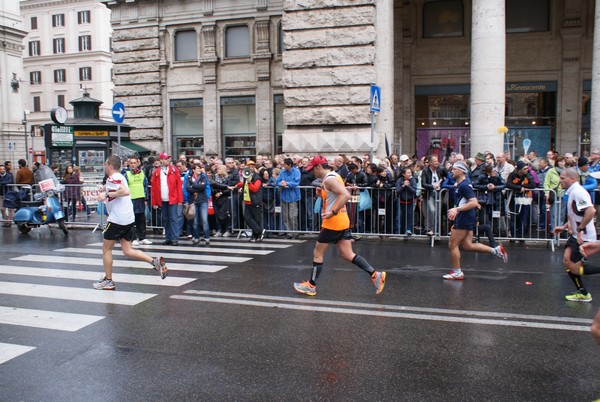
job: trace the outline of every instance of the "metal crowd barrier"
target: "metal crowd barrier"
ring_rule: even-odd
[[[350,188],[351,199],[346,206],[350,221],[352,234],[358,236],[401,237],[407,239],[414,237],[429,239],[432,247],[437,239],[448,239],[452,223],[447,218],[447,210],[454,206],[453,189],[443,189],[425,194],[411,202],[400,201],[392,188]],[[539,188],[526,192],[532,196],[524,197],[506,189],[497,192],[475,191],[482,208],[478,212],[478,222],[474,234],[477,240],[493,235],[494,240],[515,242],[536,241],[547,242],[552,249],[559,244],[561,238],[553,236],[552,229],[564,221],[566,203],[554,193]],[[263,185],[263,196],[262,223],[269,236],[296,236],[300,234],[316,234],[320,231],[321,217],[316,187],[300,187],[301,199],[292,204],[282,202],[281,188]],[[104,211],[98,211],[98,193],[103,183],[94,182],[74,185],[67,184],[65,191],[59,195],[69,225],[103,227],[105,222]],[[244,219],[242,192],[233,191],[228,199],[228,213],[221,213],[221,207],[214,205],[215,213],[208,217],[212,232],[217,231],[217,221],[225,224],[221,231],[230,230],[238,235],[249,234]],[[161,208],[152,208],[148,199],[146,207],[147,228],[158,233],[163,231]],[[8,185],[16,190],[28,191],[29,200],[33,201],[36,186],[20,185]],[[181,229],[191,233],[192,222],[181,217]],[[297,210],[297,219],[290,224],[285,215],[292,208]],[[551,205],[548,198],[555,200]]]

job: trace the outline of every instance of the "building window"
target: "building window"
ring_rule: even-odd
[[[203,99],[184,99],[182,100],[173,100],[170,102],[172,121],[172,132],[174,137],[175,151],[177,155],[184,154],[188,157],[201,157],[204,153],[204,138],[203,115]]]
[[[255,157],[256,153],[256,119],[255,96],[245,96],[243,97],[233,97],[221,98],[222,133],[223,155],[227,157]]]
[[[65,95],[57,95],[57,106],[61,107],[65,107]]]
[[[426,0],[423,9],[423,38],[450,37],[464,36],[464,16],[463,1],[459,0]]]
[[[38,96],[34,96],[33,99],[33,110],[34,112],[38,112],[41,111],[41,98]]]
[[[546,32],[550,30],[550,0],[530,0],[526,1],[514,0],[506,0],[506,33],[512,33],[535,32]]]
[[[65,39],[63,38],[57,38],[53,39],[53,53],[56,54],[60,54],[65,53]]]
[[[229,27],[226,30],[225,57],[246,57],[250,55],[250,43],[249,28],[246,26],[235,26]]]
[[[56,14],[52,15],[52,26],[55,27],[64,27],[64,14]]]
[[[86,11],[79,11],[78,14],[78,24],[89,24],[91,20],[91,14],[89,10],[84,10]]]
[[[82,35],[84,36],[79,36],[79,51],[88,51],[92,50],[92,42],[91,35]]]
[[[54,70],[54,82],[57,83],[65,83],[66,81],[66,70],[64,69],[56,69],[58,70]]]
[[[285,106],[283,99],[283,95],[274,95],[274,112],[275,144],[275,150],[274,154],[282,154],[283,150],[282,143],[283,133],[286,127],[283,120],[283,110]]]
[[[30,84],[33,85],[40,85],[42,82],[42,76],[41,71],[34,71],[30,72]]]
[[[37,17],[31,17],[30,20],[31,30],[37,30],[38,28],[38,24]]]
[[[39,56],[40,54],[40,41],[30,41],[29,44],[29,56]]]
[[[197,60],[197,36],[196,31],[192,30],[185,31],[180,31],[175,34],[175,60],[178,61],[193,60]]]
[[[92,79],[92,68],[90,67],[83,67],[79,69],[79,75],[80,81],[91,81]]]

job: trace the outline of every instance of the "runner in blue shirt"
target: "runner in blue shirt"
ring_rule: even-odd
[[[468,168],[464,162],[458,161],[452,167],[452,174],[457,183],[455,198],[455,203],[456,207],[448,210],[448,219],[454,222],[451,231],[449,246],[452,264],[452,270],[447,274],[443,276],[444,279],[451,280],[464,280],[464,274],[460,267],[460,246],[466,251],[472,251],[482,253],[490,253],[502,259],[506,263],[509,257],[501,244],[493,248],[489,246],[479,243],[472,243],[473,233],[477,220],[477,210],[480,206],[470,181],[467,177]]]

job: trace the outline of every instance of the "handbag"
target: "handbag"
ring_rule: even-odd
[[[372,201],[371,196],[368,190],[364,190],[366,191],[361,191],[359,197],[359,205],[358,209],[360,213],[361,212],[372,208]]]
[[[189,203],[184,205],[183,212],[184,215],[187,220],[191,220],[195,218],[195,216],[196,208],[194,203]]]
[[[208,202],[208,214],[209,216],[213,216],[215,213],[213,201],[213,199],[211,195]]]

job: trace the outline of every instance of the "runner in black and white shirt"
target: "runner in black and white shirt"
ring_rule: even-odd
[[[99,202],[105,202],[108,215],[108,223],[103,233],[103,256],[104,276],[102,280],[93,284],[94,289],[105,290],[115,290],[115,285],[112,279],[113,260],[112,251],[116,242],[119,241],[124,255],[134,259],[147,262],[161,274],[163,280],[167,275],[168,271],[163,257],[153,258],[139,250],[134,249],[131,242],[135,239],[134,223],[135,217],[129,189],[126,178],[120,173],[121,167],[121,162],[118,156],[110,156],[105,163],[105,171],[108,177],[105,185],[101,190],[99,196]]]
[[[448,219],[455,222],[451,230],[449,243],[452,265],[452,270],[447,274],[442,277],[447,280],[464,280],[464,274],[460,267],[460,246],[466,251],[472,251],[482,253],[490,253],[502,259],[506,263],[508,259],[507,253],[501,244],[493,248],[480,243],[472,243],[473,233],[477,220],[477,213],[476,208],[480,208],[480,206],[470,181],[467,177],[468,168],[464,162],[458,161],[452,167],[452,173],[457,183],[455,198],[456,207],[448,210]]]
[[[579,182],[579,175],[575,168],[567,168],[560,175],[560,185],[565,190],[568,197],[567,206],[567,222],[561,226],[557,226],[554,230],[555,235],[568,229],[570,235],[566,243],[563,259],[563,264],[567,270],[568,275],[575,285],[578,292],[565,296],[566,301],[581,302],[592,302],[592,296],[583,285],[581,276],[600,273],[600,267],[587,265],[580,250],[586,243],[596,242],[596,231],[594,223],[595,211],[589,192],[582,187]]]

